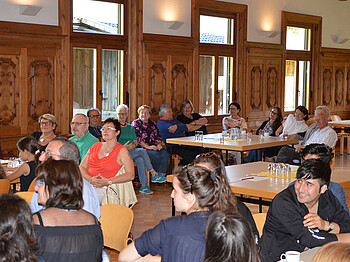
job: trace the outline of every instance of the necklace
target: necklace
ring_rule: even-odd
[[[126,123],[122,124],[120,123],[121,126],[125,127],[127,124]]]
[[[104,152],[104,157],[108,157],[110,153],[113,149],[115,147],[112,147],[109,151],[109,148],[108,150],[106,145],[107,152],[105,154]]]

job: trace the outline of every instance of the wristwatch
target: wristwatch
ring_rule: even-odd
[[[112,185],[112,181],[110,180],[108,180],[108,184],[111,185]],[[333,227],[334,227],[334,226],[333,225]]]
[[[329,228],[327,232],[329,232],[333,230],[334,229],[334,225],[331,221],[329,224]]]

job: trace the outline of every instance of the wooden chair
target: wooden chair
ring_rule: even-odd
[[[36,177],[31,183],[28,189],[28,192],[35,192],[36,181]]]
[[[7,179],[0,179],[0,194],[8,194],[10,189],[10,181]]]
[[[18,192],[14,194],[21,198],[25,200],[28,204],[29,205],[33,196],[34,192]]]
[[[253,217],[257,227],[259,234],[260,238],[262,236],[264,224],[265,224],[266,218],[267,213],[255,213],[257,214],[253,214]]]
[[[348,134],[344,131],[344,128],[340,128],[342,129],[337,129],[341,132],[337,132],[338,140],[340,144],[340,155],[343,155],[344,151],[345,136],[347,138],[348,138]],[[342,121],[341,117],[340,117],[337,115],[331,115],[331,121]],[[348,152],[349,150],[349,142],[348,144]],[[336,129],[335,129],[336,132],[338,130]],[[350,140],[348,139],[346,140],[348,140],[347,142]]]
[[[130,238],[128,238],[133,221],[134,217],[133,211],[129,208],[124,206],[113,204],[107,204],[102,206],[101,207],[101,216],[100,221],[103,234],[104,242],[104,246],[120,251],[127,246],[128,241],[130,241]]]

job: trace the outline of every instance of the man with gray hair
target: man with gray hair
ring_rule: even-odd
[[[280,162],[292,164],[300,164],[301,158],[300,152],[308,145],[311,144],[323,144],[330,147],[330,148],[334,148],[338,138],[336,133],[328,124],[329,115],[329,111],[328,107],[324,106],[318,106],[315,111],[315,124],[311,125],[306,131],[305,136],[295,135],[295,137],[303,141],[300,146],[295,149],[291,147],[287,146],[282,147],[277,156],[277,161],[275,162]]]
[[[69,159],[75,161],[79,166],[80,160],[80,154],[79,150],[77,146],[74,142],[62,137],[57,137],[50,142],[47,146],[45,151],[42,154],[39,159],[41,162],[45,161],[50,157],[56,160],[65,159]],[[83,178],[83,196],[84,204],[83,209],[88,212],[96,216],[97,220],[101,217],[99,201],[95,191],[91,184]],[[44,208],[38,204],[38,195],[35,191],[31,201],[30,206],[32,213],[36,213]]]
[[[180,165],[185,165],[190,163],[194,160],[197,155],[201,153],[199,148],[187,146],[175,145],[171,145],[166,143],[166,139],[170,138],[185,137],[185,132],[190,131],[198,130],[198,126],[191,124],[185,124],[173,118],[173,114],[171,106],[168,104],[164,104],[159,107],[160,120],[156,123],[163,141],[165,144],[168,150],[175,154],[178,154],[183,159],[180,161]]]
[[[69,139],[70,140],[74,142],[78,147],[80,152],[80,160],[82,161],[84,157],[92,145],[99,141],[96,137],[91,134],[88,129],[89,125],[89,120],[87,116],[83,114],[79,113],[78,112],[73,118],[70,124],[71,126],[71,131],[74,136]]]

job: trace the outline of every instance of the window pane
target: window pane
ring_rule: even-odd
[[[296,94],[295,96],[296,90],[296,74],[297,70],[296,65],[297,65],[296,61],[291,60],[287,60],[286,63],[285,87],[285,100],[284,111],[294,111],[295,109],[295,100]]]
[[[102,107],[102,121],[109,117],[116,117],[116,108],[121,102],[121,98],[123,82],[123,51],[119,50],[102,50],[102,56],[103,54],[102,63],[102,90],[103,94]]]
[[[310,39],[311,31],[310,29],[295,27],[289,27],[288,25],[287,29],[286,44],[286,49],[289,50],[299,50],[310,51]]]
[[[233,30],[234,20],[227,18],[215,17],[200,15],[200,43],[224,44],[228,44],[233,45]]]
[[[308,100],[309,88],[310,62],[308,61],[299,61],[299,80],[298,87],[299,85],[298,100],[298,105],[302,105],[308,108],[308,104],[309,98]]]
[[[123,4],[99,1],[87,0],[73,0],[73,31],[77,32],[96,33],[118,35],[123,35],[123,17],[124,15]]]
[[[232,97],[233,69],[233,58],[231,57],[219,57],[218,80],[218,90],[219,94],[218,109],[218,114],[227,114],[228,112],[228,106],[230,102]]]
[[[199,113],[205,115],[212,115],[213,113],[213,108],[214,88],[214,64],[215,66],[214,57],[212,56],[200,56],[199,89]]]
[[[80,48],[74,48],[73,51],[73,114],[80,113],[86,114],[87,110],[92,107],[95,107],[96,81],[96,49]]]

